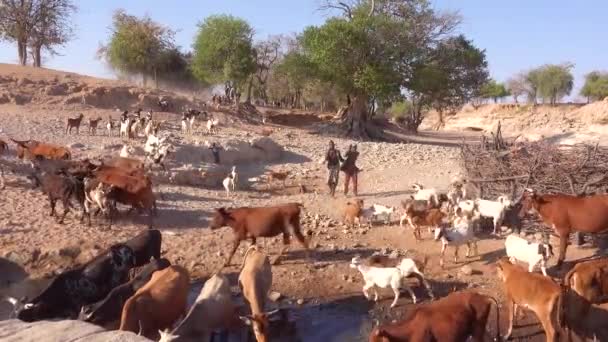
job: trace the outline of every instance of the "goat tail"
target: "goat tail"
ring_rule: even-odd
[[[501,337],[500,332],[500,312],[499,305],[497,299],[491,296],[487,296],[490,300],[494,302],[496,310],[496,332],[495,341],[500,341]]]

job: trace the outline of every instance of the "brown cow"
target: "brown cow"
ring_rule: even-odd
[[[560,267],[564,261],[570,233],[576,231],[588,233],[596,233],[608,229],[608,195],[604,194],[600,195],[592,195],[580,197],[563,194],[554,194],[538,195],[534,190],[526,189],[522,198],[522,208],[520,212],[520,218],[530,211],[534,211],[539,214],[545,224],[553,228],[560,237],[560,244],[558,260],[556,265]]]
[[[309,249],[308,244],[301,232],[300,227],[300,210],[303,204],[297,203],[290,203],[271,207],[245,207],[229,209],[221,208],[216,210],[210,225],[212,230],[226,226],[230,226],[233,230],[234,236],[234,242],[233,247],[223,267],[228,266],[241,241],[250,238],[253,245],[258,237],[273,237],[283,233],[283,247],[272,264],[277,264],[282,254],[287,250],[290,243],[290,235],[289,230],[292,229],[296,239],[303,245],[307,252],[307,257],[309,257]]]
[[[60,146],[51,144],[43,143],[33,140],[22,141],[18,141],[11,139],[17,146],[17,154],[18,158],[23,159],[28,159],[33,160],[38,157],[42,157],[47,159],[62,160],[60,159],[67,160],[71,159],[71,152],[67,148]]]
[[[545,330],[547,342],[553,342],[559,340],[561,320],[562,291],[559,285],[550,278],[537,273],[531,273],[522,267],[511,263],[507,257],[503,257],[496,262],[498,276],[503,281],[507,305],[508,329],[505,340],[509,338],[512,332],[514,319],[517,315],[517,307],[521,306],[534,312]]]
[[[122,311],[120,330],[127,331],[138,332],[147,337],[153,339],[158,335],[158,331],[170,328],[180,317],[186,313],[187,301],[190,283],[190,277],[187,270],[181,266],[173,265],[162,270],[154,272],[149,282],[137,291],[125,304]]]
[[[563,284],[569,287],[579,295],[592,303],[600,303],[604,296],[608,295],[608,256],[596,259],[578,263],[565,275]]]
[[[500,337],[498,304],[494,298],[469,291],[462,291],[453,293],[437,301],[421,307],[416,308],[407,320],[378,326],[371,331],[369,338],[369,342],[399,342],[403,341],[414,342],[428,342],[432,341],[445,342],[455,342],[466,341],[470,335],[473,341],[480,342],[484,341],[487,322],[493,302],[496,306],[496,322],[497,326],[496,339]]]

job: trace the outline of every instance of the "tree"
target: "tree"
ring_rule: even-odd
[[[485,52],[472,45],[471,41],[461,35],[446,39],[438,44],[430,53],[415,66],[411,79],[407,84],[412,104],[410,116],[407,121],[409,128],[415,132],[423,119],[423,110],[433,107],[439,114],[439,121],[437,128],[443,125],[443,113],[461,106],[473,99],[480,96],[481,88],[487,82],[488,74]]]
[[[490,79],[489,81],[482,86],[480,90],[480,94],[483,99],[493,99],[496,104],[499,98],[500,99],[510,95],[504,84],[496,82],[494,79]]]
[[[543,65],[528,72],[526,76],[526,82],[529,88],[528,96],[536,102],[539,97],[543,100],[543,103],[549,102],[551,105],[555,105],[562,98],[570,94],[573,88],[574,80],[571,70],[574,66],[568,62],[560,65]]]
[[[526,94],[527,90],[525,78],[521,73],[507,80],[506,84],[506,88],[513,97],[515,103],[518,103],[518,98],[523,95]]]
[[[98,55],[106,60],[111,67],[121,72],[141,74],[143,77],[144,87],[147,83],[147,76],[152,75],[156,83],[159,70],[166,66],[168,57],[174,49],[174,31],[155,22],[149,17],[138,18],[127,14],[122,10],[118,10],[113,14],[112,34],[107,45],[100,47]]]
[[[281,52],[283,37],[279,36],[274,36],[267,39],[256,44],[255,43],[256,67],[255,78],[258,89],[258,97],[267,102],[268,101],[267,88],[267,83],[272,67],[281,58],[282,50]]]
[[[203,22],[198,25],[199,29],[193,45],[193,58],[191,67],[195,76],[200,80],[211,83],[225,83],[228,90],[240,91],[246,83],[249,94],[253,85],[251,79],[256,69],[256,56],[252,44],[253,30],[245,20],[226,15],[215,15],[206,18]]]
[[[34,66],[41,67],[41,50],[45,49],[52,54],[57,54],[54,46],[62,46],[73,37],[71,16],[76,11],[76,7],[71,0],[0,0],[0,39],[17,43],[19,62],[22,66],[27,64],[27,48],[30,47],[34,60]]]
[[[586,75],[585,79],[585,83],[580,92],[581,95],[587,97],[588,103],[591,100],[595,101],[604,99],[604,98],[608,97],[608,73],[604,72],[594,71]]]
[[[380,131],[371,124],[370,118],[378,104],[386,104],[399,98],[401,90],[406,88],[411,79],[414,65],[433,47],[452,32],[459,20],[455,15],[435,12],[427,0],[386,0],[380,1],[356,0],[339,1],[329,0],[324,4],[324,8],[341,10],[342,16],[330,18],[321,26],[307,28],[301,36],[302,52],[316,67],[315,79],[335,85],[339,92],[346,95],[347,105],[342,112],[342,125],[346,134],[359,138],[382,137]]]

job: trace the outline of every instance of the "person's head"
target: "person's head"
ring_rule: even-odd
[[[331,141],[330,139],[329,143],[329,147],[330,149],[334,149],[335,145],[332,139]]]

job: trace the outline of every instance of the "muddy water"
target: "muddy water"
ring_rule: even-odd
[[[368,312],[370,306],[366,301],[356,298],[328,303],[313,303],[299,306],[284,300],[279,304],[267,301],[267,310],[272,310],[276,308],[281,308],[284,315],[271,323],[270,329],[271,333],[270,340],[274,342],[360,342],[367,341],[367,337],[372,326],[372,321]],[[228,335],[228,342],[245,342],[250,329]],[[193,304],[203,285],[198,283],[192,286],[188,299],[189,305]],[[234,299],[241,307],[243,314],[247,313],[248,309],[242,297],[238,294]],[[239,293],[237,289],[233,287],[233,293]]]

